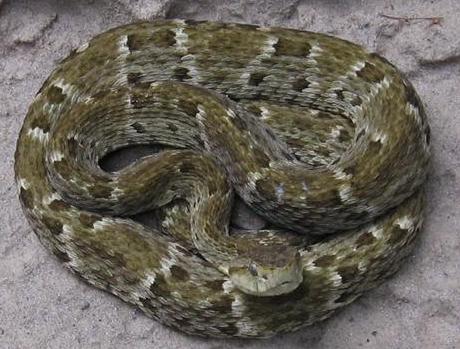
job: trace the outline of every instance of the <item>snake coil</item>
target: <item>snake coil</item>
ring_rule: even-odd
[[[71,270],[90,283],[139,307],[148,315],[185,332],[202,336],[225,337],[266,337],[291,331],[326,318],[395,272],[409,252],[422,223],[423,189],[429,158],[429,129],[420,100],[410,83],[385,59],[349,42],[321,34],[280,28],[269,28],[247,25],[175,20],[133,24],[109,30],[72,52],[51,74],[31,104],[18,139],[15,161],[16,181],[25,215],[43,244]],[[234,192],[259,214],[278,228],[240,235],[233,234],[228,226]],[[102,170],[100,160],[111,151],[138,144],[162,145],[164,149],[113,173]],[[149,228],[129,217],[154,208],[161,218],[158,229]],[[315,243],[308,243],[305,233],[316,238]]]

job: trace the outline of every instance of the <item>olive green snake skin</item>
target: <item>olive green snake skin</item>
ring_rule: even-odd
[[[423,188],[429,160],[429,129],[420,100],[410,83],[385,59],[354,44],[322,34],[287,29],[235,24],[167,20],[133,24],[109,30],[72,52],[47,79],[30,106],[18,140],[15,161],[16,180],[23,210],[42,244],[82,279],[142,309],[147,315],[187,333],[215,337],[264,337],[289,332],[323,319],[395,273],[411,250],[423,220]],[[228,224],[234,192],[276,229],[234,235]],[[160,145],[162,150],[115,172],[103,171],[99,162],[109,152],[140,144]],[[158,230],[141,224],[129,216],[152,209],[159,215]]]

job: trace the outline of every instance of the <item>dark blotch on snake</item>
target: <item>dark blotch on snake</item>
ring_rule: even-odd
[[[388,240],[388,243],[392,244],[396,244],[397,242],[401,240],[401,237],[406,237],[407,235],[407,231],[403,229],[402,229],[397,225],[392,228],[391,234]]]
[[[193,323],[194,319],[193,318],[193,314],[191,317],[183,313],[175,317],[174,322],[175,322],[174,326],[175,326],[179,329],[183,330],[187,329],[186,331],[190,328],[190,324]],[[197,334],[202,336],[206,336],[206,333],[204,328],[200,328],[197,333]]]
[[[266,76],[267,74],[263,72],[253,72],[255,73],[251,73],[248,80],[248,84],[252,86],[258,86],[263,80]]]
[[[229,295],[225,295],[216,300],[211,304],[210,309],[219,312],[226,314],[224,313],[231,313],[232,311],[232,304],[234,300],[235,299],[231,296]]]
[[[334,301],[335,303],[339,304],[344,303],[348,303],[355,299],[356,296],[357,295],[351,292],[345,292],[341,294],[339,298]]]
[[[342,170],[345,174],[349,175],[353,175],[351,176],[355,175],[356,171],[356,166],[354,165],[350,165],[346,167]]]
[[[425,131],[425,136],[426,144],[429,145],[430,145],[431,141],[431,134],[430,127],[428,126],[426,126]]]
[[[382,147],[382,143],[379,141],[371,141],[370,143],[369,141],[368,149],[365,151],[372,154],[374,155],[372,156],[376,156],[380,151]]]
[[[85,213],[81,213],[79,216],[79,220],[82,225],[86,227],[92,228],[94,227],[94,223],[100,220],[100,217],[95,215]]]
[[[205,287],[206,287],[214,291],[222,291],[223,289],[223,282],[225,282],[221,279],[217,279],[215,280],[210,280],[205,282]]]
[[[139,300],[144,308],[148,310],[154,314],[157,312],[157,306],[153,303],[152,303],[151,299],[145,298],[139,298]]]
[[[176,80],[181,81],[187,80],[191,78],[190,74],[189,76],[189,71],[187,68],[183,67],[176,67],[173,72],[173,76]]]
[[[321,111],[320,110],[316,116],[317,118],[322,119],[327,119],[331,120],[336,116],[332,114],[327,112]]]
[[[62,200],[54,200],[48,205],[50,209],[54,211],[58,211],[65,210],[71,207],[72,206]]]
[[[314,261],[315,266],[320,267],[326,267],[330,266],[334,263],[336,259],[334,255],[325,255],[320,257]]]
[[[193,138],[196,142],[198,146],[202,149],[205,147],[205,144],[201,137],[197,134],[193,135]]]
[[[111,187],[103,184],[97,183],[90,187],[88,190],[93,197],[98,198],[106,198],[110,197],[113,190]]]
[[[274,45],[275,51],[274,55],[278,56],[282,55],[300,57],[307,57],[311,50],[311,45],[305,41],[304,43],[284,38],[279,38],[278,42]]]
[[[357,76],[370,83],[377,83],[383,80],[385,76],[376,66],[371,63],[367,62],[366,62],[363,68],[360,70],[356,72]]]
[[[71,259],[67,252],[59,250],[60,249],[54,249],[53,254],[62,262],[66,263],[70,261],[71,261]]]
[[[133,93],[130,97],[130,103],[132,104],[133,108],[138,109],[146,107],[152,104],[152,98],[148,95],[140,93]]]
[[[245,28],[246,30],[255,31],[259,28],[259,26],[251,24],[241,23],[224,23],[223,26],[230,29],[230,30],[236,27],[237,28]]]
[[[374,237],[372,233],[368,232],[364,232],[366,233],[361,234],[356,241],[356,247],[359,248],[363,246],[369,245],[375,242],[376,238]]]
[[[362,129],[356,134],[355,141],[358,141],[361,137],[365,135],[366,132],[365,129]]]
[[[331,190],[329,194],[325,194],[331,198],[329,199],[333,204],[334,205],[340,205],[343,201],[341,197],[340,192],[336,189],[332,190]]]
[[[33,200],[34,202],[32,191],[21,188],[19,194],[20,200],[26,208],[31,209],[34,207]]]
[[[63,93],[61,88],[56,86],[51,86],[46,93],[48,99],[51,103],[58,104],[64,101],[66,95]]]
[[[70,167],[68,163],[68,162],[63,159],[59,161],[56,161],[52,164],[54,165],[57,172],[63,179],[70,179],[73,173],[73,171]]]
[[[207,22],[204,20],[189,19],[185,19],[184,21],[184,25],[185,24],[189,26],[193,26],[199,24]]]
[[[277,137],[273,130],[269,128],[267,128],[266,131],[268,136],[273,140],[277,140]]]
[[[358,106],[362,104],[362,98],[360,96],[356,95],[350,100],[350,104],[353,106]]]
[[[78,148],[80,145],[78,141],[74,138],[70,138],[69,140],[68,138],[67,145],[69,150],[69,154],[72,158],[76,158],[77,152],[78,152]]]
[[[178,105],[178,109],[182,111],[188,115],[192,116],[196,116],[197,115],[199,111],[197,107],[196,103],[195,103],[191,101],[184,100]]]
[[[349,139],[349,135],[346,130],[339,130],[338,139],[338,140],[340,143],[344,143]]]
[[[292,87],[295,91],[299,91],[299,92],[306,88],[308,88],[309,84],[310,83],[306,80],[307,79],[303,77],[297,79],[293,82]]]
[[[187,257],[190,257],[194,255],[192,252],[185,248],[179,245],[175,247],[177,248],[176,249],[182,254]]]
[[[42,130],[43,130],[44,133],[48,133],[50,129],[50,125],[48,120],[46,116],[44,115],[40,115],[40,116],[34,119],[30,126],[31,129],[38,128]]]
[[[344,101],[345,99],[345,95],[343,94],[343,90],[339,89],[341,90],[336,90],[334,91],[338,99]]]
[[[43,222],[49,230],[53,235],[58,235],[62,233],[63,224],[58,220],[52,217],[47,216],[43,216],[42,219]]]
[[[134,84],[134,85],[139,83],[142,76],[142,74],[140,73],[128,73],[127,76],[127,80],[129,84]]]
[[[421,108],[421,103],[416,92],[413,87],[409,82],[405,82],[405,93],[407,101],[414,107],[420,110]]]
[[[170,122],[168,122],[167,125],[168,129],[174,132],[175,132],[179,129],[178,128],[174,123]]]
[[[127,37],[127,46],[130,52],[136,51],[141,49],[142,45],[142,39],[139,35],[135,34],[129,34]]]
[[[248,129],[248,121],[245,119],[237,115],[237,117],[233,118],[231,118],[229,117],[230,120],[239,130],[244,131]]]
[[[155,275],[155,280],[153,284],[149,288],[152,293],[157,297],[162,297],[167,298],[170,294],[170,290],[167,286],[168,284],[163,275],[159,274]]]
[[[136,122],[130,125],[135,129],[137,133],[145,133],[146,131],[145,127],[140,123],[138,122]]]
[[[160,29],[153,34],[153,36],[152,40],[156,46],[162,48],[166,48],[172,46],[176,43],[175,37],[175,33],[172,30],[168,29]]]
[[[223,326],[220,326],[218,327],[220,331],[230,336],[232,336],[236,335],[239,331],[239,330],[235,323],[228,323]]]
[[[357,266],[353,265],[349,265],[347,266],[343,266],[338,268],[337,271],[341,278],[342,279],[342,283],[347,283],[353,280],[359,274],[359,270]]]
[[[173,265],[170,269],[171,274],[172,278],[173,278],[178,281],[183,282],[187,281],[190,277],[189,273],[186,270],[179,266],[175,265]]]

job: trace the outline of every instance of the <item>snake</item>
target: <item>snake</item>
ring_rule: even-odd
[[[285,28],[240,24],[176,19],[134,23],[108,30],[73,51],[56,67],[33,99],[20,131],[15,154],[15,179],[23,212],[41,243],[69,269],[88,283],[140,308],[147,316],[187,334],[208,337],[262,338],[293,331],[325,319],[395,273],[410,254],[423,223],[424,191],[430,156],[430,130],[423,104],[407,77],[385,58],[351,42],[325,34]],[[230,221],[233,202],[240,199],[268,223],[263,229],[236,232]],[[159,149],[118,170],[106,170],[101,164],[108,154],[134,146],[154,146]],[[134,218],[142,211],[157,217],[157,226],[148,226]]]

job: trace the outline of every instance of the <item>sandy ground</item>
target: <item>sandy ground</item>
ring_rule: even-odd
[[[157,1],[143,0],[93,1],[0,0],[0,202],[0,348],[279,348],[460,348],[460,236],[458,227],[460,223],[460,102],[459,98],[460,74],[460,3],[456,0],[371,0],[367,1],[301,0],[198,1],[186,0]],[[415,251],[402,271],[378,289],[369,293],[331,319],[296,333],[263,341],[234,341],[204,340],[185,336],[159,324],[114,297],[86,285],[67,271],[41,246],[22,215],[13,179],[13,155],[18,132],[32,98],[57,62],[94,35],[109,28],[138,19],[152,19],[156,17],[206,19],[286,26],[329,33],[354,41],[382,54],[402,69],[412,80],[426,106],[432,128],[434,157],[432,173],[428,185],[429,204],[426,225]],[[379,14],[399,16],[443,17],[442,21],[425,19],[408,21],[385,18]]]

